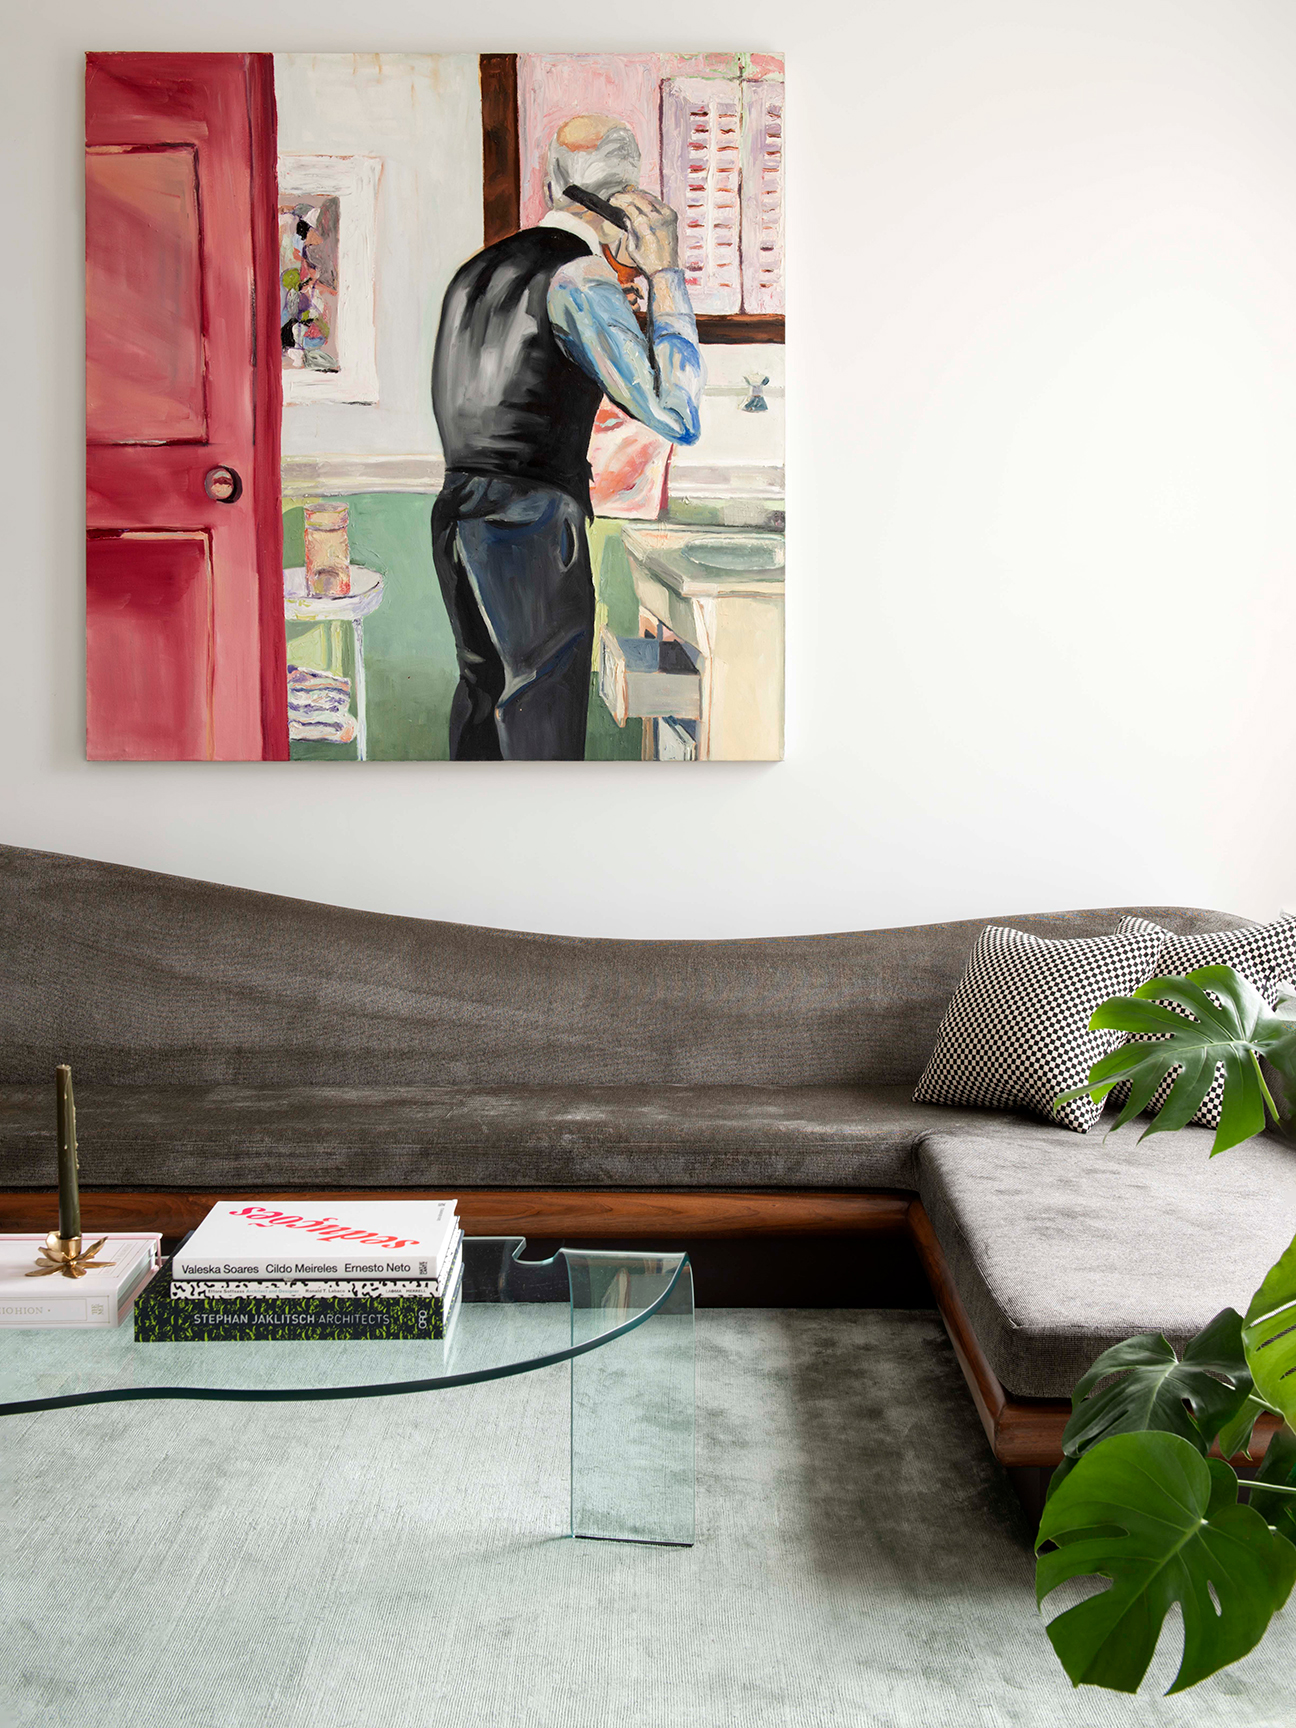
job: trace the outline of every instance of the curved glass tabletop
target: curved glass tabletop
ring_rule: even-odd
[[[0,1415],[113,1401],[166,1398],[260,1401],[322,1400],[423,1392],[514,1375],[576,1358],[622,1337],[672,1306],[688,1264],[686,1255],[559,1250],[550,1260],[524,1261],[525,1237],[465,1237],[463,1293],[447,1339],[258,1342],[206,1341],[136,1343],[129,1317],[118,1327],[7,1329],[0,1333]]]
[[[446,1340],[246,1341],[136,1342],[130,1319],[115,1327],[0,1329],[0,1417],[121,1401],[181,1398],[241,1402],[304,1402],[408,1394],[472,1385],[563,1363],[571,1365],[571,1535],[688,1546],[694,1532],[694,1339],[692,1274],[687,1255],[562,1249],[548,1260],[523,1261],[524,1238],[465,1238],[463,1291]],[[9,1430],[22,1445],[23,1429]]]

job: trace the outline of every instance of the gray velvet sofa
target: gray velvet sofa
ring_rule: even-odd
[[[0,1228],[29,1228],[37,1193],[53,1184],[51,1069],[60,1060],[75,1067],[84,1181],[120,1223],[179,1216],[168,1196],[193,1196],[193,1219],[218,1192],[405,1189],[458,1192],[469,1216],[589,1233],[593,1194],[607,1235],[646,1234],[688,1217],[696,1228],[751,1228],[907,1229],[917,1244],[997,1452],[1009,1463],[1049,1463],[1072,1384],[1098,1351],[1131,1332],[1157,1329],[1182,1342],[1227,1301],[1241,1307],[1296,1228],[1296,1150],[1268,1135],[1212,1161],[1209,1134],[1194,1129],[1137,1144],[1137,1129],[1081,1136],[1013,1114],[915,1105],[910,1097],[982,920],[837,935],[720,942],[624,941],[547,937],[362,913],[73,858],[0,847]],[[995,918],[1049,938],[1107,933],[1130,911],[1187,934],[1244,923],[1221,913],[1165,906]]]

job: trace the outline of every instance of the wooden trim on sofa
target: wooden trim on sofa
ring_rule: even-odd
[[[468,1234],[619,1239],[632,1243],[683,1237],[714,1239],[769,1235],[908,1234],[916,1250],[993,1451],[1010,1470],[1053,1468],[1062,1460],[1061,1437],[1072,1408],[1068,1401],[1015,1398],[1006,1391],[987,1359],[954,1284],[950,1269],[922,1203],[906,1194],[859,1191],[799,1190],[529,1190],[455,1189],[463,1222]],[[287,1191],[295,1201],[337,1205],[347,1200],[448,1198],[446,1189],[286,1189],[282,1187],[239,1190],[81,1191],[85,1233],[152,1228],[173,1239],[196,1227],[215,1203],[236,1198],[282,1198]],[[47,1230],[57,1216],[56,1190],[0,1191],[0,1232]],[[1253,1463],[1259,1459],[1278,1423],[1262,1417],[1255,1436]]]
[[[681,1190],[665,1191],[456,1189],[461,1219],[469,1235],[515,1234],[539,1236],[615,1236],[634,1242],[686,1234],[710,1239],[778,1234],[826,1234],[904,1231],[910,1202],[907,1195],[857,1191]],[[282,1187],[241,1190],[81,1191],[85,1231],[157,1229],[170,1238],[196,1227],[216,1203],[235,1198],[280,1198],[290,1192],[294,1201],[336,1205],[348,1200],[448,1198],[447,1189],[290,1189]],[[0,1231],[46,1230],[57,1215],[57,1191],[0,1191]]]
[[[1017,1399],[1009,1395],[988,1362],[959,1295],[936,1234],[920,1200],[908,1203],[907,1226],[934,1295],[952,1345],[995,1455],[1007,1466],[1056,1466],[1062,1458],[1061,1436],[1072,1410],[1069,1401]]]

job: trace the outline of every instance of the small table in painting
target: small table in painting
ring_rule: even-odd
[[[296,567],[285,570],[285,617],[288,622],[326,624],[330,627],[331,655],[339,672],[342,660],[342,626],[348,622],[352,625],[354,651],[353,696],[356,725],[357,761],[367,759],[366,682],[364,660],[363,619],[381,604],[384,591],[382,577],[377,571],[351,564],[351,594],[327,598],[310,594],[307,587],[305,568]]]

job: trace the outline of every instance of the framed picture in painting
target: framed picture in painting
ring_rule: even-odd
[[[375,404],[378,399],[375,317],[376,275],[376,214],[381,158],[369,156],[280,155],[277,166],[283,401],[287,403],[326,401]]]

